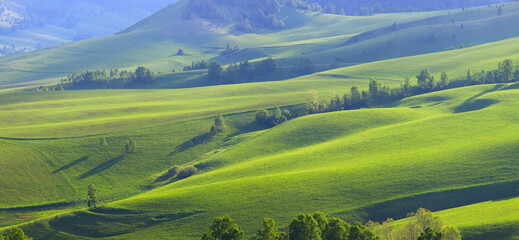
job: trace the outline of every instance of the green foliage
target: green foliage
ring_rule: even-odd
[[[9,240],[32,240],[32,238],[25,235],[25,234],[21,229],[17,228],[14,228],[10,231],[9,235],[4,237],[5,236],[0,235],[0,240],[4,240],[2,239]]]
[[[325,240],[347,240],[350,234],[350,230],[351,226],[350,225],[339,218],[338,218],[333,217],[328,219],[328,222],[325,227],[322,231],[322,239]]]
[[[406,75],[404,78],[404,82],[405,83],[401,84],[401,92],[403,95],[403,97],[407,97],[411,96],[411,84],[409,76]]]
[[[449,79],[447,74],[445,70],[444,69],[441,73],[441,81],[440,86],[443,88],[447,87],[449,83]]]
[[[279,107],[274,110],[274,113],[270,119],[270,121],[269,121],[271,125],[276,126],[283,123],[287,121],[287,117],[283,115]]]
[[[182,169],[178,172],[177,178],[182,179],[184,179],[194,175],[198,172],[198,169],[196,167],[192,166],[189,166]]]
[[[507,59],[502,62],[499,63],[498,67],[498,71],[501,82],[511,82],[513,79],[513,77],[514,63],[512,59]]]
[[[293,219],[289,227],[290,231],[289,232],[289,240],[321,240],[321,231],[317,222],[311,215],[300,214],[297,218]]]
[[[430,74],[429,69],[425,69],[421,71],[419,75],[417,75],[418,85],[425,91],[433,91],[436,86],[436,83],[434,78],[435,77]]]
[[[308,92],[306,95],[306,103],[307,111],[310,113],[318,113],[319,109],[319,96],[315,90],[312,89],[308,91]]]
[[[134,153],[136,149],[136,144],[134,140],[131,140],[127,142],[125,146],[126,153]]]
[[[425,229],[425,232],[422,232],[418,238],[416,239],[419,240],[441,240],[445,239],[445,236],[440,232],[436,232],[434,231],[429,227]]]
[[[459,230],[453,226],[445,224],[444,220],[439,216],[426,209],[420,208],[414,213],[408,213],[408,220],[402,225],[395,225],[395,222],[390,218],[381,225],[374,224],[371,229],[385,240],[390,240],[394,239],[403,240],[428,239],[461,240],[461,235]]]
[[[97,208],[98,201],[97,194],[96,195],[97,190],[93,185],[89,185],[88,189],[87,200],[87,204],[89,208]]]
[[[258,123],[265,123],[269,120],[270,116],[268,111],[266,110],[260,110],[255,113],[255,121]]]
[[[244,239],[244,233],[238,225],[231,218],[226,216],[226,217],[215,218],[212,225],[209,228],[208,232],[203,235],[201,239],[204,240],[240,240]]]
[[[284,239],[285,235],[285,233],[284,232],[280,232],[277,230],[275,221],[271,218],[264,218],[263,221],[263,228],[259,230],[255,237],[256,240],[280,240]]]
[[[203,69],[207,69],[209,68],[209,64],[205,61],[203,60],[201,61],[193,62],[192,61],[191,66],[184,66],[183,71],[187,71]]]
[[[222,72],[223,70],[221,65],[217,62],[210,62],[208,68],[208,77],[211,82],[216,82],[214,83],[221,81],[222,76]]]
[[[294,72],[298,75],[307,75],[313,73],[315,70],[315,68],[312,62],[309,58],[304,58],[306,59],[302,59],[298,62],[296,64],[294,67]]]
[[[169,176],[173,177],[180,173],[182,169],[180,166],[174,166],[170,168],[167,173]]]
[[[221,114],[218,114],[215,118],[214,123],[210,131],[213,135],[214,134],[221,132],[225,130],[225,120]]]

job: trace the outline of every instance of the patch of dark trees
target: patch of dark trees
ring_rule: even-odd
[[[134,71],[125,71],[127,70],[120,71],[117,69],[111,69],[110,71],[102,70],[90,70],[80,73],[69,74],[66,78],[62,79],[59,85],[66,88],[79,89],[98,88],[102,87],[112,89],[122,89],[151,84],[155,79],[155,74],[145,67],[140,66]]]

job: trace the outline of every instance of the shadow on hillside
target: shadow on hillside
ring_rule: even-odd
[[[477,186],[459,189],[428,193],[391,200],[376,204],[363,208],[354,209],[336,213],[334,215],[350,220],[366,221],[370,220],[382,222],[388,218],[401,219],[406,217],[407,213],[413,212],[422,207],[433,211],[437,211],[469,205],[492,200],[498,200],[515,197],[519,196],[518,187],[519,181],[510,181],[512,182],[497,183],[481,186]]]
[[[123,160],[126,155],[124,154],[105,162],[91,170],[81,175],[78,179],[84,179],[97,174],[110,168],[116,164]]]
[[[175,148],[175,150],[169,154],[169,156],[173,156],[174,155],[185,151],[196,146],[210,142],[214,135],[209,132],[207,132],[200,135],[196,136],[190,140],[183,143]]]
[[[78,211],[68,215],[59,215],[50,220],[49,224],[52,229],[82,237],[93,238],[103,238],[119,236],[156,226],[165,222],[170,222],[202,213],[202,211],[163,214],[155,215],[152,213],[139,213],[122,209],[110,209],[104,210],[102,206],[101,209],[97,209],[88,211]]]
[[[68,169],[87,160],[93,155],[86,155],[58,169],[51,173],[54,174],[55,174]]]
[[[461,104],[458,106],[454,108],[454,113],[460,113],[474,111],[483,109],[499,102],[500,101],[488,99],[476,99],[486,94],[497,91],[501,90],[504,86],[504,84],[499,84],[491,88],[486,90],[471,97],[467,99]]]

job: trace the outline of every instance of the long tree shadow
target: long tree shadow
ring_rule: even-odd
[[[86,155],[58,169],[53,172],[52,171],[52,175],[57,173],[68,169],[89,159],[92,155]]]
[[[206,143],[210,141],[214,135],[211,132],[207,132],[200,135],[196,136],[190,140],[183,143],[175,148],[175,150],[169,154],[169,156],[173,156],[174,155],[185,151],[196,146]]]
[[[126,155],[124,154],[105,162],[91,170],[81,175],[78,179],[84,179],[97,174],[110,168],[116,164],[123,160]]]
[[[484,99],[476,99],[486,94],[497,91],[501,90],[504,86],[504,84],[499,84],[494,87],[490,89],[488,89],[469,98],[464,101],[463,103],[453,109],[455,113],[460,113],[472,111],[480,110],[487,107],[491,105],[500,102],[496,100]]]

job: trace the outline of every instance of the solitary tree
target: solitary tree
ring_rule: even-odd
[[[180,48],[177,53],[177,55],[181,56],[185,55],[185,53],[183,49],[181,48]]]
[[[219,115],[215,118],[214,123],[211,129],[211,133],[223,132],[222,131],[224,130],[225,126],[225,120],[221,114],[217,114]]]
[[[503,11],[502,7],[499,7],[497,12],[498,16],[499,16],[503,15]]]
[[[308,112],[313,113],[314,113],[318,112],[319,104],[319,100],[318,102],[319,96],[315,90],[311,89],[312,90],[309,90],[306,96],[306,105]]]
[[[97,191],[93,185],[89,185],[88,190],[88,195],[87,199],[88,207],[93,208],[91,207],[96,208],[97,206],[98,200],[96,194]]]
[[[447,75],[446,71],[442,71],[441,74],[441,87],[445,88],[449,83],[448,75]]]
[[[204,233],[201,239],[204,240],[244,240],[244,233],[238,225],[234,221],[234,220],[228,217],[221,217],[219,218],[215,218],[207,233]]]

